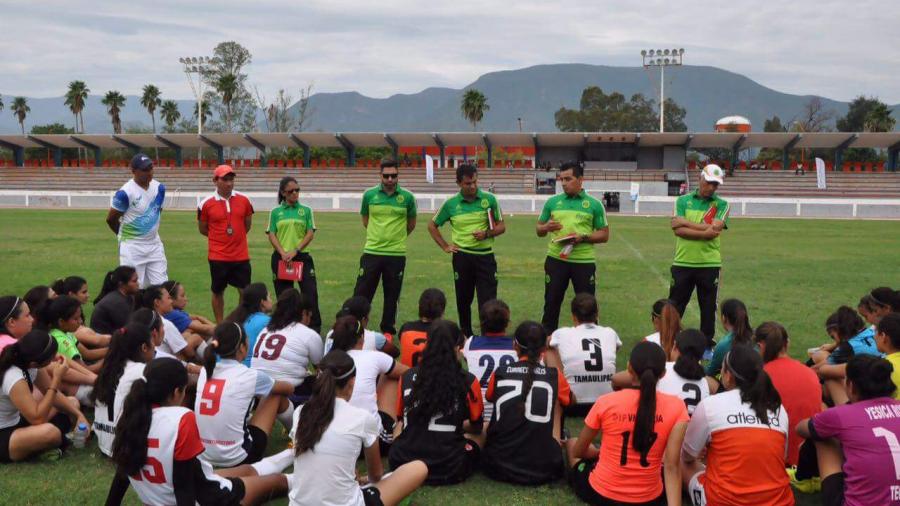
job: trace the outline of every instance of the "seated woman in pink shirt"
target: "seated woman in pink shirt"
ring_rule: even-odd
[[[32,330],[34,321],[28,305],[23,299],[13,295],[9,295],[0,297],[0,331],[0,350],[10,344],[14,343],[19,339]]]
[[[819,468],[822,479],[822,499],[825,506],[835,505],[860,506],[898,504],[900,495],[900,463],[898,459],[900,428],[900,401],[892,398],[897,386],[891,381],[892,365],[884,359],[870,355],[856,355],[847,362],[847,387],[850,403],[831,408],[800,422],[796,429],[801,436],[816,441]]]

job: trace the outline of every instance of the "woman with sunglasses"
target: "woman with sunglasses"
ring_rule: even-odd
[[[313,257],[305,250],[313,240],[316,228],[312,209],[299,202],[299,184],[295,178],[288,176],[281,179],[277,196],[279,205],[270,212],[266,233],[274,249],[271,259],[275,296],[293,286],[294,281],[279,275],[279,262],[299,263],[302,267],[301,276],[298,282],[300,292],[310,299],[313,308],[310,328],[319,333],[321,329],[321,318],[318,303],[317,285]]]

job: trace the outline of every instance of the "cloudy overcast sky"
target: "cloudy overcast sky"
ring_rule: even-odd
[[[252,51],[253,63],[248,69],[250,82],[270,97],[279,87],[295,91],[312,81],[316,91],[356,91],[375,97],[417,92],[429,86],[463,87],[485,72],[542,64],[571,62],[629,66],[637,65],[641,48],[685,47],[685,63],[715,66],[743,74],[776,90],[848,100],[859,94],[875,95],[890,103],[900,102],[899,1],[834,1],[810,0],[737,2],[644,0],[637,2],[574,1],[406,0],[355,1],[197,0],[116,1],[0,0],[0,94],[51,97],[62,95],[69,80],[82,79],[96,95],[111,89],[137,95],[144,83],[158,84],[166,98],[188,98],[192,96],[177,58],[209,54],[218,41],[235,40]]]

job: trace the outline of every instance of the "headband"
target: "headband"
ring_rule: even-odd
[[[47,353],[55,342],[55,338],[48,333],[48,340],[47,344],[43,350],[37,357],[41,357]]]
[[[349,377],[355,373],[356,370],[355,363],[352,368],[345,373],[339,376],[335,376],[336,381],[337,380],[341,380]]]
[[[890,306],[889,304],[884,302],[880,300],[874,295],[874,290],[867,295],[870,299],[878,305],[884,307]]]
[[[154,310],[151,311],[152,314],[151,319],[148,325],[148,330],[152,331],[156,327],[157,317],[157,312]]]
[[[227,352],[222,351],[216,352],[221,356],[231,355],[231,354],[235,353],[243,340],[244,332],[242,328],[239,324],[235,322],[230,322],[238,328],[239,334],[238,340],[237,340],[233,349]],[[218,344],[218,340],[215,340],[217,344]]]
[[[9,319],[13,317],[12,316],[15,311],[21,300],[19,297],[16,297],[15,301],[7,315],[3,318],[0,322],[4,322]]]
[[[728,370],[728,371],[739,380],[743,382],[747,381],[746,379],[734,370],[730,363],[730,351],[726,353],[723,363]]]

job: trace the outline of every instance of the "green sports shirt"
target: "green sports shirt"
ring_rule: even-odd
[[[450,222],[452,243],[458,247],[460,251],[473,254],[489,254],[493,252],[494,237],[488,237],[481,241],[476,240],[472,234],[477,231],[489,230],[489,212],[495,223],[502,222],[502,215],[498,201],[495,195],[478,189],[474,198],[470,201],[466,200],[459,192],[444,202],[438,212],[433,218],[433,222],[439,227],[448,221]]]
[[[80,359],[81,357],[80,353],[77,347],[77,340],[74,334],[63,331],[59,329],[53,329],[48,333],[57,340],[58,348],[58,353],[69,359]]]
[[[696,190],[694,192],[678,197],[675,203],[675,216],[682,217],[691,222],[712,224],[714,220],[721,220],[727,224],[730,207],[726,201],[714,194],[709,198],[701,198]],[[721,267],[720,238],[708,239],[687,239],[676,236],[675,255],[673,265],[685,267]]]
[[[537,221],[543,223],[552,220],[559,222],[562,226],[561,230],[549,233],[551,241],[548,246],[547,255],[553,258],[574,263],[593,263],[595,260],[593,244],[583,242],[576,245],[566,259],[560,258],[560,254],[565,244],[552,241],[556,238],[572,234],[581,235],[590,234],[594,231],[608,226],[605,209],[602,203],[582,190],[578,195],[570,196],[565,193],[558,194],[547,200]]]
[[[369,189],[363,194],[360,214],[369,218],[366,233],[366,242],[364,248],[364,252],[369,254],[395,256],[404,256],[406,252],[407,224],[409,219],[417,217],[416,199],[412,193],[398,186],[393,194],[389,195],[383,191],[383,185],[379,185]]]
[[[295,250],[309,230],[316,230],[312,208],[298,203],[290,205],[285,201],[270,211],[266,233],[274,233],[282,247],[285,251]]]

